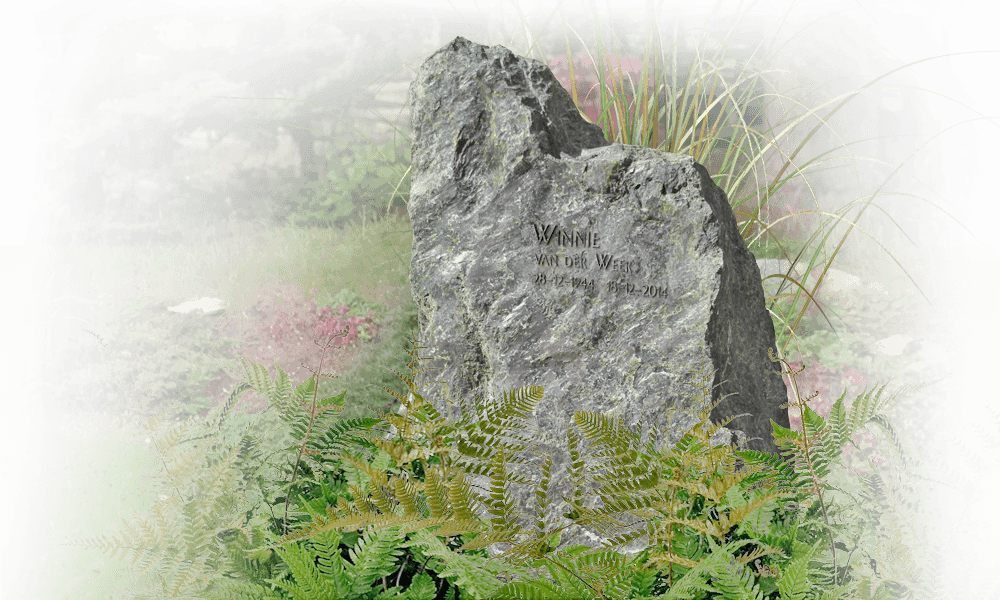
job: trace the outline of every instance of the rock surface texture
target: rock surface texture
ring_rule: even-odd
[[[536,450],[553,458],[549,527],[570,523],[562,517],[573,489],[568,474],[567,429],[576,410],[622,417],[630,427],[642,417],[642,440],[648,439],[651,421],[661,431],[656,450],[668,450],[696,420],[701,374],[714,375],[712,398],[727,397],[712,413],[713,421],[744,413],[712,440],[716,443],[746,443],[742,448],[775,452],[770,421],[789,427],[786,392],[779,363],[769,361],[767,350],[775,347],[774,327],[765,306],[760,271],[738,232],[734,214],[724,193],[691,157],[606,141],[599,127],[586,122],[550,71],[543,63],[517,56],[502,46],[486,47],[458,37],[425,60],[409,90],[413,137],[411,194],[408,207],[414,233],[410,281],[418,311],[421,365],[416,388],[444,415],[458,421],[460,405],[468,415],[511,389],[542,385],[545,393],[530,424],[538,429]],[[516,484],[509,489],[521,516],[519,526],[530,531],[534,524],[535,488]],[[574,525],[563,531],[561,547],[576,543],[596,546],[610,537]],[[541,467],[517,467],[514,472],[538,484]],[[489,480],[473,477],[474,489],[486,497]],[[623,550],[631,553],[646,547],[644,536]],[[595,450],[577,428],[584,453]],[[524,455],[525,462],[540,466],[537,455]],[[596,509],[602,501],[591,498],[584,505]]]

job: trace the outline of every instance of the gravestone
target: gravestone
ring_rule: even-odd
[[[515,55],[502,46],[486,47],[458,37],[425,60],[409,90],[413,132],[411,193],[408,206],[413,232],[410,284],[418,312],[420,356],[428,357],[416,379],[417,390],[443,415],[457,421],[463,405],[467,414],[514,387],[542,385],[545,393],[531,422],[539,431],[536,449],[554,459],[549,494],[554,516],[569,510],[563,499],[572,495],[566,433],[574,411],[592,411],[622,418],[632,426],[643,416],[642,440],[649,440],[649,424],[655,421],[661,434],[655,449],[666,451],[696,422],[702,368],[715,368],[712,398],[728,396],[712,413],[712,421],[747,412],[712,439],[715,444],[746,442],[744,448],[776,453],[770,421],[789,427],[785,387],[778,363],[769,361],[767,350],[775,347],[774,327],[765,308],[760,271],[741,238],[726,195],[691,157],[606,141],[599,127],[583,120],[568,94],[543,63]],[[534,520],[534,487],[515,484],[509,487],[524,529],[531,530]],[[609,537],[575,524],[564,531],[560,545],[585,544],[596,547]],[[538,466],[513,471],[538,482],[542,472]],[[476,476],[473,489],[486,497],[489,480]],[[631,553],[645,549],[644,536],[622,550]],[[594,497],[584,504],[594,509],[602,504]],[[570,523],[558,515],[549,527]],[[491,555],[510,546],[493,544]],[[584,450],[592,447],[579,430]]]

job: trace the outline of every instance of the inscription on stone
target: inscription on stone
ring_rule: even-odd
[[[533,256],[538,269],[535,274],[535,283],[540,286],[565,287],[593,292],[598,289],[612,295],[640,296],[652,299],[667,297],[668,285],[665,275],[662,282],[641,281],[641,261],[636,258],[630,259],[601,251],[601,234],[589,231],[570,231],[558,225],[532,223],[538,246],[581,247],[594,249],[593,258],[584,251],[573,254],[551,253],[540,253]],[[587,277],[593,270],[598,274]],[[646,279],[653,278],[651,273]]]

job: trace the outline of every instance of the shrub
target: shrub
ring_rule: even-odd
[[[368,340],[377,329],[372,316],[372,309],[375,305],[368,304],[363,306],[357,301],[361,299],[348,289],[344,287],[333,302],[338,308],[339,316],[333,317],[333,309],[325,307],[317,310],[315,301],[310,300],[303,302],[294,297],[284,299],[281,309],[268,318],[269,324],[266,329],[277,347],[282,347],[289,336],[300,334],[307,335],[311,339],[324,343],[329,340],[335,345],[345,346],[357,343],[359,338],[363,341]],[[350,310],[353,305],[354,311],[368,309],[369,315],[345,317]]]
[[[392,201],[405,204],[407,185],[402,185],[393,193],[410,163],[410,140],[403,136],[382,143],[373,148],[359,138],[345,137],[343,141],[359,152],[361,156],[346,147],[331,148],[312,165],[303,168],[304,172],[317,174],[317,180],[307,182],[286,172],[282,174],[282,183],[276,186],[276,202],[283,205],[288,213],[283,220],[294,227],[339,227],[362,213],[384,213]]]

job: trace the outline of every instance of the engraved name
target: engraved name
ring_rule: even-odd
[[[596,251],[593,261],[588,258],[585,251],[568,255],[546,254],[535,254],[536,267],[546,268],[546,272],[537,271],[535,275],[535,285],[567,286],[573,288],[596,289],[597,285],[593,277],[588,278],[584,273],[574,274],[549,273],[548,270],[555,269],[591,270],[593,264],[599,272],[616,271],[624,275],[613,281],[609,281],[602,287],[610,293],[654,297],[666,297],[668,288],[665,282],[647,282],[635,283],[629,275],[639,275],[640,263],[636,260],[629,260]],[[601,235],[590,231],[571,231],[556,225],[533,223],[536,239],[539,246],[555,245],[565,247],[600,248]]]

